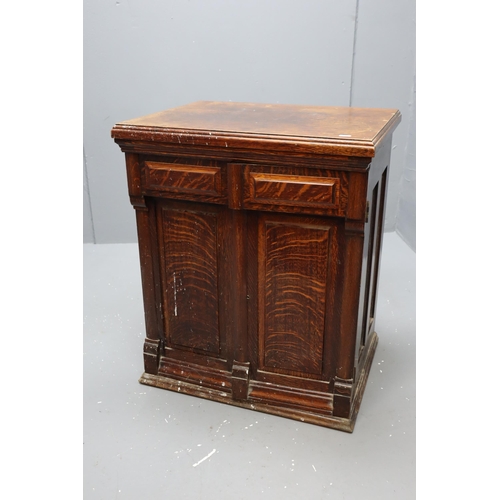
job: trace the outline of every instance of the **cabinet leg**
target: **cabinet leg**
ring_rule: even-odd
[[[353,380],[351,379],[348,380],[335,377],[334,386],[334,391],[333,414],[335,416],[345,418],[349,418],[351,411],[351,405],[353,389]]]
[[[146,338],[144,344],[143,355],[144,353],[144,360],[145,372],[151,374],[157,374],[158,370],[160,354],[160,341],[158,340]]]
[[[232,398],[235,400],[246,400],[248,395],[249,375],[250,362],[234,362],[232,372]]]

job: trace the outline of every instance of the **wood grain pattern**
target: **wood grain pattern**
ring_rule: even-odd
[[[307,378],[299,376],[283,375],[285,374],[263,370],[261,369],[256,372],[256,375],[252,377],[252,381],[260,383],[260,385],[285,386],[289,388],[295,388],[307,391],[326,393],[331,393],[328,380],[322,380],[315,378]]]
[[[156,154],[141,155],[140,168],[141,194],[160,199],[165,198],[198,202],[213,203],[220,205],[227,205],[227,163],[206,158],[194,158],[190,156],[160,156]]]
[[[208,167],[172,164],[161,162],[153,162],[147,161],[145,164],[145,185],[146,189],[150,189],[163,191],[186,192],[192,193],[209,194],[215,196],[222,196],[221,170],[220,167]]]
[[[361,274],[363,255],[364,227],[364,221],[345,221],[345,233],[343,249],[344,255],[343,280],[341,317],[339,333],[335,340],[335,352],[334,356],[336,360],[335,379],[341,379],[340,387],[344,387],[346,383],[351,383],[355,376],[355,361],[356,339],[360,293]],[[337,391],[334,383],[334,416],[348,418],[352,408],[352,393],[347,394],[343,391]]]
[[[349,174],[345,172],[299,167],[262,166],[253,164],[243,166],[243,208],[288,213],[307,213],[321,215],[344,215],[348,205],[349,181]]]
[[[313,227],[298,223],[279,223],[267,221],[261,230],[261,255],[266,254],[260,264],[261,286],[260,294],[264,303],[262,308],[260,338],[262,367],[301,372],[312,375],[321,375],[322,371],[323,347],[328,260],[329,227]]]
[[[219,369],[216,367],[209,366],[205,363],[193,363],[187,360],[181,360],[170,358],[163,358],[158,371],[161,375],[179,380],[178,386],[182,383],[190,383],[209,388],[219,389],[231,394],[231,380],[230,375],[227,371]]]
[[[291,388],[268,383],[264,384],[257,382],[251,382],[249,392],[249,400],[253,402],[271,404],[286,408],[306,409],[319,414],[331,415],[333,407],[333,395],[323,392],[316,392],[299,388]]]
[[[356,409],[351,418],[344,418],[332,416],[331,414],[322,414],[303,408],[281,406],[270,404],[267,402],[261,403],[257,401],[231,399],[230,395],[224,390],[217,390],[195,384],[183,382],[169,377],[155,375],[144,373],[139,380],[140,383],[151,386],[169,390],[239,407],[292,419],[297,421],[304,422],[342,431],[352,433],[354,428],[355,421],[359,407],[360,397],[357,399],[358,404]],[[366,384],[366,377],[363,379]],[[363,390],[358,393],[362,394]]]
[[[217,216],[211,213],[163,208],[162,217],[163,240],[165,260],[165,292],[167,312],[167,333],[169,342],[173,345],[200,350],[218,355],[220,349],[219,336],[217,246]]]
[[[248,314],[247,318],[248,338],[248,358],[250,362],[250,374],[251,378],[256,379],[258,375],[258,370],[263,366],[259,359],[262,359],[262,355],[259,345],[259,338],[260,318],[263,305],[263,295],[260,284],[262,280],[259,273],[259,265],[262,266],[262,262],[259,256],[262,245],[260,242],[261,226],[259,219],[263,217],[259,212],[248,211],[247,218],[247,272],[246,276],[247,280],[247,306]]]
[[[162,323],[162,314],[161,307],[156,306],[161,303],[160,279],[157,246],[156,247],[157,237],[155,220],[156,214],[155,204],[143,200],[135,206],[139,248],[145,320],[146,334],[143,351],[145,371],[151,374],[157,373],[160,351],[160,345],[164,338],[164,331]]]
[[[144,197],[142,196],[141,183],[141,177],[140,162],[138,154],[128,153],[125,155],[126,159],[126,166],[128,189],[131,204],[135,207],[146,207]]]
[[[297,206],[320,205],[335,208],[339,206],[338,193],[340,186],[340,182],[338,178],[333,178],[327,179],[319,177],[313,177],[257,173],[251,172],[249,176],[250,184],[249,189],[250,195],[256,202],[276,204],[278,202],[289,204],[293,204]]]
[[[356,108],[348,107],[331,107],[201,101],[195,103],[123,122],[114,126],[111,136],[117,139],[144,140],[154,142],[168,142],[186,145],[204,144],[209,147],[220,146],[230,148],[238,147],[254,149],[269,149],[279,144],[287,144],[289,149],[294,148],[307,150],[310,145],[318,146],[323,152],[329,151],[337,154],[374,157],[377,146],[395,127],[402,118],[398,110]]]
[[[272,144],[262,149],[256,149],[249,138],[247,147],[236,147],[229,148],[224,145],[211,147],[205,145],[183,144],[181,148],[173,143],[129,140],[116,138],[115,141],[124,153],[139,154],[143,158],[153,155],[157,158],[167,157],[185,158],[192,162],[193,157],[203,161],[220,161],[248,163],[272,163],[277,166],[286,166],[292,163],[296,165],[327,170],[348,171],[366,171],[371,161],[370,157],[349,156],[336,154],[334,150],[330,151],[315,145],[297,147],[293,144],[281,143]]]

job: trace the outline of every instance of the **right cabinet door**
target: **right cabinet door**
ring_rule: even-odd
[[[343,226],[340,219],[313,216],[287,215],[259,212],[248,213],[248,285],[250,361],[250,376],[249,399],[257,402],[310,410],[331,415],[333,407],[332,387],[331,382],[335,372],[335,346],[340,316],[340,270],[342,266],[342,254]]]

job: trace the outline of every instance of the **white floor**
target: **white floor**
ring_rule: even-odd
[[[142,373],[143,311],[137,246],[133,244],[84,245],[84,499],[147,499],[291,499],[406,500],[415,498],[415,253],[394,233],[387,233],[384,240],[376,328],[380,339],[354,432],[350,434],[140,385],[137,380]]]

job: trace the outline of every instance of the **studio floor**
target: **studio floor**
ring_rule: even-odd
[[[379,342],[354,431],[350,434],[138,384],[142,371],[142,345],[145,334],[137,244],[84,245],[84,340],[83,367],[84,439],[83,476],[85,500],[102,499],[154,500],[159,499],[287,499],[406,500],[415,498],[416,413],[415,253],[394,233],[386,233],[383,246],[376,326]]]

